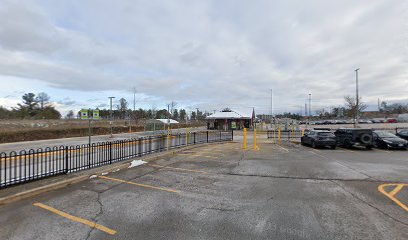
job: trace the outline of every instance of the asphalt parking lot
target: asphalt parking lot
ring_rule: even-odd
[[[278,145],[264,139],[258,141],[259,150],[253,150],[251,143],[248,150],[243,150],[240,142],[207,145],[183,151],[177,154],[147,163],[140,166],[99,176],[68,187],[0,207],[0,239],[408,239],[408,155],[408,151],[398,151],[346,149],[314,149],[288,142]]]

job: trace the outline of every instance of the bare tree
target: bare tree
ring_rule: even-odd
[[[173,101],[168,105],[170,106],[170,110],[169,111],[172,116],[174,113],[174,111],[177,105],[177,102]]]
[[[356,106],[356,100],[354,97],[348,96],[344,96],[346,107],[346,112],[349,117],[353,117],[354,119],[358,116],[356,114],[360,115],[362,111],[366,109],[367,107],[367,105],[363,103],[360,97],[358,106]]]
[[[67,113],[66,118],[69,119],[73,119],[74,118],[74,114],[73,110],[71,110]]]
[[[50,98],[51,97],[47,94],[43,92],[42,92],[38,93],[38,94],[36,98],[37,101],[40,105],[40,109],[43,110],[45,105],[49,102]]]

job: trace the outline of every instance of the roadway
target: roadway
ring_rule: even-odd
[[[78,137],[55,139],[29,141],[6,143],[0,144],[0,152],[8,153],[12,151],[17,151],[42,148],[58,146],[73,146],[85,144],[89,144],[89,136],[86,137]],[[103,142],[110,141],[123,140],[127,139],[158,135],[156,134],[163,132],[161,131],[156,132],[149,131],[145,132],[139,132],[129,133],[113,134],[113,138],[109,135],[99,135],[91,137],[91,143]],[[185,133],[186,129],[182,128],[183,129],[173,129],[171,133]],[[207,129],[201,127],[199,128],[189,128],[189,131],[202,131]]]

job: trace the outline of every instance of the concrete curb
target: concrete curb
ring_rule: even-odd
[[[93,175],[101,175],[102,173],[109,172],[119,169],[127,169],[129,165],[132,161],[136,159],[141,160],[148,162],[152,161],[181,152],[187,150],[209,145],[230,143],[234,141],[227,141],[225,142],[217,142],[194,145],[183,147],[178,149],[174,149],[168,152],[165,152],[154,154],[151,156],[130,159],[110,165],[98,167],[94,169],[90,169],[82,172],[75,173],[73,174],[78,174],[81,176],[74,177],[67,179],[54,183],[17,193],[4,197],[0,198],[0,205],[5,205],[17,201],[25,199],[47,192],[54,190],[60,189],[69,185],[73,184],[89,179]]]

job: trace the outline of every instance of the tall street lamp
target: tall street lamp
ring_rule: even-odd
[[[116,97],[108,97],[110,100],[110,135],[111,139],[113,137],[113,133],[112,120],[112,99]]]
[[[358,123],[359,117],[359,97],[358,80],[358,71],[361,69],[359,68],[358,68],[354,70],[356,74],[356,99],[355,114],[354,127],[356,127]]]

